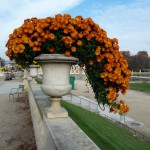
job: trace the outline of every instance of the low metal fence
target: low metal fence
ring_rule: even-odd
[[[131,133],[134,135],[132,136],[137,136],[139,138],[143,140],[147,140],[150,141],[150,137],[148,137],[142,133],[130,127],[129,126],[118,121],[113,118],[111,118],[111,117],[104,114],[103,115],[104,117],[110,120],[120,126],[126,129]]]
[[[100,109],[98,104],[97,103],[97,102],[92,101],[88,99],[74,95],[75,94],[69,94],[71,95],[67,95],[67,98],[71,97],[69,98],[71,99],[66,99],[65,97],[65,101],[71,101],[72,103],[83,107],[86,108],[90,109],[92,111],[94,110],[96,112],[107,119],[120,126],[121,127],[125,128],[128,131],[134,135],[132,136],[135,136],[143,140],[147,140],[150,141],[150,137],[148,137],[142,133],[130,127],[126,124],[122,123],[119,121],[105,114],[101,114],[99,113]],[[85,103],[86,101],[87,103],[87,104]],[[84,106],[83,104],[84,102]]]

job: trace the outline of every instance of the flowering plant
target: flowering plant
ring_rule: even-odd
[[[19,28],[15,29],[13,33],[9,35],[9,39],[6,45],[7,49],[6,54],[10,59],[10,60],[14,60],[23,67],[25,67],[32,63],[34,58],[40,54],[51,54],[55,53],[64,54],[69,57],[71,55],[79,58],[81,67],[85,64],[85,70],[88,80],[92,87],[99,105],[101,102],[104,106],[106,104],[110,107],[110,111],[114,111],[118,110],[122,112],[128,112],[128,108],[123,102],[122,107],[118,107],[119,105],[117,99],[119,91],[125,94],[128,84],[131,73],[128,69],[128,65],[122,54],[119,51],[118,40],[115,38],[112,39],[108,38],[106,32],[95,23],[93,21],[90,17],[85,19],[80,16],[73,18],[68,14],[62,15],[58,14],[53,18],[49,17],[42,19],[33,18],[25,20],[23,25]],[[125,109],[120,109],[123,107]]]
[[[1,71],[5,69],[4,68],[0,68]]]
[[[120,115],[125,114],[129,111],[129,109],[128,105],[125,105],[124,101],[121,100],[120,102],[114,103],[111,105],[110,112],[114,112],[115,114],[119,109],[119,113]]]

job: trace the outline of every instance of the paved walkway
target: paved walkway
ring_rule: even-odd
[[[8,83],[7,81],[6,83],[0,84],[1,88],[0,86],[0,94],[9,94],[12,87],[13,88],[18,88],[20,83],[21,84],[23,83],[21,82],[10,82]]]

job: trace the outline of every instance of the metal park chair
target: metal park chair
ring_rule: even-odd
[[[18,100],[21,94],[23,94],[21,95],[25,94],[24,85],[20,84],[18,88],[11,88],[9,95],[9,101],[12,94],[13,98],[13,101],[16,93],[18,96]]]

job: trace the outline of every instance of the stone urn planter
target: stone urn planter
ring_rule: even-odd
[[[65,55],[61,54],[42,54],[40,55],[34,59],[37,62],[41,65],[43,73],[43,82],[41,86],[42,91],[47,95],[50,96],[51,104],[51,106],[45,110],[47,118],[53,118],[64,117],[68,117],[68,113],[65,109],[60,106],[60,101],[62,97],[63,96],[69,94],[71,91],[71,86],[69,82],[70,70],[72,65],[77,63],[78,62],[78,58],[72,57],[66,57]]]
[[[38,74],[38,65],[32,65],[28,66],[30,67],[30,76],[32,77],[32,81],[30,82],[34,83],[38,83],[35,81],[35,78]]]

